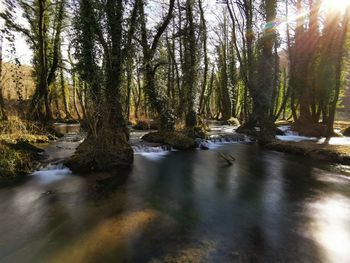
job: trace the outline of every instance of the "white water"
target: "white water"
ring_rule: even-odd
[[[39,183],[44,184],[48,184],[53,182],[62,180],[66,178],[70,175],[72,174],[71,170],[62,164],[55,165],[49,164],[49,165],[33,173],[32,174],[33,177],[39,181]]]
[[[328,142],[326,138],[321,138],[321,139],[314,137],[302,136],[298,134],[298,133],[291,130],[291,126],[280,126],[279,129],[283,131],[286,135],[278,135],[275,137],[279,140],[284,141],[296,142],[307,141],[313,141],[319,143],[317,144],[327,143],[330,145],[350,146],[350,137],[344,137],[346,136],[340,137],[333,137],[328,140]],[[339,132],[339,129],[335,131]]]
[[[141,144],[139,145],[132,146],[135,155],[139,155],[144,157],[150,160],[154,160],[155,161],[160,159],[164,157],[174,150],[168,149],[164,146],[153,146],[143,145]]]
[[[214,133],[232,133],[236,130],[237,126],[223,125],[221,126],[213,126],[209,128],[209,132]]]
[[[329,141],[326,140],[326,138],[323,138],[318,141],[319,144],[327,142],[325,143],[327,143],[331,145],[349,146],[350,146],[350,137],[333,137],[329,139]]]
[[[296,142],[307,141],[315,141],[315,143],[318,139],[315,137],[311,137],[296,135],[278,135],[275,137],[279,140],[284,141]]]

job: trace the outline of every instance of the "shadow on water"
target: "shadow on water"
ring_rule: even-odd
[[[88,198],[97,201],[103,199],[107,199],[117,191],[125,188],[130,175],[133,169],[125,169],[127,170],[122,170],[114,172],[106,173],[102,173],[90,175],[88,179]]]
[[[173,152],[155,159],[136,155],[133,170],[125,172],[117,171],[115,175],[97,174],[84,178],[69,174],[50,181],[42,181],[34,177],[19,188],[0,189],[0,262],[7,262],[162,262],[345,262],[350,256],[347,248],[350,244],[350,180],[324,165],[318,165],[301,157],[263,150],[254,144],[228,144],[209,151]],[[236,160],[232,166],[227,166],[218,156],[218,150],[233,155]]]

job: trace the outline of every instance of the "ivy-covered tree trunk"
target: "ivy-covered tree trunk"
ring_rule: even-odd
[[[228,40],[227,19],[225,15],[221,29],[222,31],[221,40],[219,46],[217,47],[218,59],[218,82],[220,90],[219,104],[219,108],[221,115],[221,121],[228,121],[231,116],[231,97],[229,91],[229,74],[235,74],[231,71],[228,75]]]
[[[155,62],[154,59],[155,54],[158,44],[160,38],[166,29],[169,24],[171,20],[174,7],[175,0],[171,0],[169,6],[168,12],[161,24],[160,25],[150,45],[148,39],[146,25],[146,20],[144,12],[144,0],[137,0],[139,5],[139,9],[141,28],[141,43],[143,51],[143,61],[144,83],[144,89],[148,99],[151,106],[157,113],[159,118],[160,124],[159,130],[164,131],[173,131],[175,127],[174,116],[168,104],[168,101],[164,94],[161,93],[157,88],[155,79],[155,75],[158,68],[161,64],[160,62]]]
[[[197,124],[197,117],[195,109],[195,100],[196,86],[198,82],[197,65],[197,53],[196,38],[194,20],[194,10],[193,12],[194,4],[194,0],[186,0],[185,8],[186,12],[186,26],[184,30],[184,57],[183,78],[183,82],[185,93],[185,103],[186,107],[185,112],[186,113],[185,122],[186,128],[193,129]]]
[[[204,60],[203,62],[204,64],[203,77],[200,94],[199,100],[199,104],[198,113],[202,115],[204,112],[204,106],[205,94],[207,87],[208,72],[209,66],[209,62],[207,48],[207,29],[206,20],[203,7],[202,0],[198,0],[198,4],[200,12],[201,28],[201,34],[203,49],[203,56]]]
[[[122,54],[123,14],[124,8],[122,0],[108,0],[106,6],[106,10],[108,22],[108,30],[111,40],[111,45],[110,49],[106,55],[106,74],[105,97],[106,105],[104,115],[104,123],[105,127],[118,132],[123,132],[128,136],[127,122],[123,115],[123,111],[121,99],[122,55]]]
[[[265,0],[263,3],[263,8],[266,18],[265,22],[266,22],[263,34],[258,44],[259,51],[258,60],[258,64],[256,84],[256,90],[252,93],[253,103],[253,112],[252,117],[255,123],[257,123],[261,130],[262,141],[273,135],[274,135],[274,124],[270,112],[273,107],[271,98],[276,88],[275,83],[275,62],[274,47],[276,44],[276,32],[274,23],[276,16],[276,0]]]
[[[47,120],[52,120],[52,114],[48,96],[49,95],[47,75],[48,73],[47,56],[46,58],[47,50],[47,40],[46,33],[48,29],[46,20],[45,11],[47,4],[46,0],[38,0],[38,37],[37,41],[38,45],[38,50],[37,57],[38,55],[37,68],[37,90],[32,105],[32,113],[35,118]]]
[[[95,16],[95,11],[93,3],[94,0],[81,0],[79,13],[76,25],[78,44],[77,48],[80,61],[78,68],[81,76],[88,86],[88,93],[93,107],[90,110],[90,127],[88,136],[84,142],[77,148],[76,152],[68,162],[67,165],[72,169],[79,172],[104,171],[118,171],[119,168],[128,168],[132,164],[133,158],[133,151],[128,142],[128,134],[127,123],[123,112],[121,95],[122,73],[122,67],[126,52],[127,47],[123,48],[123,23],[124,7],[123,0],[108,0],[102,10],[96,10],[105,15],[107,25],[106,34],[102,33],[100,25]],[[99,44],[103,47],[103,60],[106,64],[99,68],[98,61],[98,53],[96,50]],[[100,79],[101,74],[104,78]],[[134,24],[129,27],[133,28]],[[107,37],[108,41],[104,38]]]
[[[2,57],[2,47],[3,39],[1,34],[0,36],[0,120],[5,120],[7,119],[7,115],[5,110],[5,106],[3,94],[3,84],[2,79],[3,81],[2,74],[2,62],[3,64]]]
[[[60,75],[60,84],[62,97],[62,101],[65,114],[65,118],[67,119],[71,119],[72,118],[70,113],[69,110],[68,100],[69,96],[69,91],[68,93],[68,97],[67,95],[65,81],[63,69],[63,64],[61,60],[61,65],[59,73]]]

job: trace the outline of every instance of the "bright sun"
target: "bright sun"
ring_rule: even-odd
[[[323,0],[322,6],[321,9],[326,10],[330,10],[345,11],[348,6],[349,8],[350,4],[350,0]]]

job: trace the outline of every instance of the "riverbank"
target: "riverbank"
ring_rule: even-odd
[[[25,141],[19,141],[15,143],[8,143],[0,140],[0,187],[5,186],[11,185],[19,182],[26,178],[24,177],[34,170],[39,166],[40,162],[43,158],[43,150],[40,149]]]
[[[315,160],[341,164],[346,165],[350,165],[350,147],[345,145],[333,145],[326,142],[320,143],[309,141],[301,141],[299,142],[283,141],[276,140],[264,146],[268,149],[287,153],[301,155]]]
[[[0,186],[6,186],[17,183],[23,180],[26,175],[37,169],[41,161],[44,159],[43,150],[36,147],[32,144],[43,143],[48,143],[56,140],[56,139],[62,135],[50,126],[43,126],[34,122],[23,120],[16,116],[9,116],[8,120],[0,122]]]

